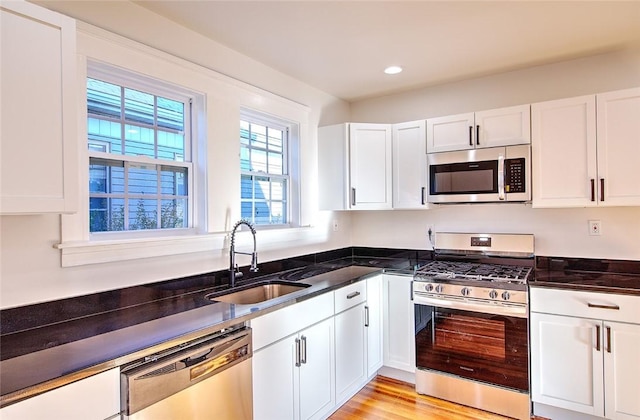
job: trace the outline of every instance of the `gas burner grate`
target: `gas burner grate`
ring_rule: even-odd
[[[526,283],[532,268],[527,266],[519,266],[452,261],[433,261],[418,269],[416,274],[420,276],[432,276],[440,278],[447,278],[452,279],[456,278],[485,281],[520,283]]]

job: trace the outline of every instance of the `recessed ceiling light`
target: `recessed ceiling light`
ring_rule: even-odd
[[[390,66],[386,68],[385,67],[384,73],[392,75],[393,74],[397,74],[403,71],[402,67],[398,66]]]

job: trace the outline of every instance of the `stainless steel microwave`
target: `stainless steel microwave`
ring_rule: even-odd
[[[511,202],[523,202],[531,200],[531,150],[530,145],[509,146],[427,154],[429,179],[428,202],[433,203]]]

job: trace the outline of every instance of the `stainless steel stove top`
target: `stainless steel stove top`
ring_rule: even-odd
[[[435,249],[439,259],[428,263],[417,270],[414,276],[413,289],[414,300],[418,303],[470,308],[475,311],[502,312],[506,306],[519,313],[525,314],[528,301],[527,282],[533,270],[533,235],[437,233]]]
[[[415,276],[418,280],[422,278],[450,280],[464,280],[494,282],[522,284],[526,284],[533,267],[515,265],[493,264],[456,261],[433,261],[418,269]]]

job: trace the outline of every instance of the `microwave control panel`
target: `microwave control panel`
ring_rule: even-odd
[[[514,159],[505,159],[504,163],[505,179],[505,193],[521,193],[526,192],[525,185],[525,158],[518,158]]]

